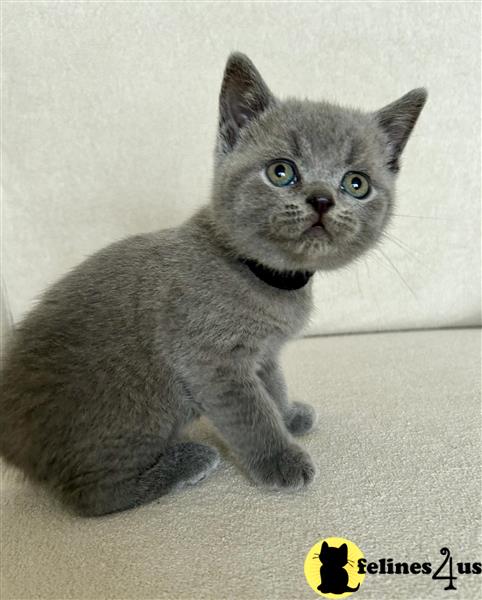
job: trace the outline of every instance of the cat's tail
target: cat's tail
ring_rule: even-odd
[[[354,592],[358,590],[360,586],[360,584],[359,582],[356,588],[349,588],[348,586],[345,588],[345,592]]]

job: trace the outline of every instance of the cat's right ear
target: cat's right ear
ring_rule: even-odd
[[[387,165],[392,172],[397,173],[399,169],[399,159],[402,152],[423,108],[427,98],[427,92],[425,88],[418,88],[409,92],[399,99],[385,107],[375,113],[375,117],[378,125],[385,131],[388,141],[389,156]]]
[[[256,68],[249,58],[241,53],[234,53],[229,56],[225,70],[219,100],[219,140],[218,149],[223,155],[231,151],[239,139],[240,131],[269,107],[275,104],[275,99]]]

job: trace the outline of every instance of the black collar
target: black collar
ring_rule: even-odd
[[[242,263],[247,265],[254,275],[264,282],[273,287],[284,290],[296,290],[305,286],[309,281],[313,274],[312,272],[306,271],[285,271],[287,272],[278,271],[262,265],[254,260],[245,258],[239,258]]]

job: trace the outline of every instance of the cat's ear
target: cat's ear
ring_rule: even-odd
[[[375,113],[375,119],[378,124],[388,136],[389,144],[389,159],[388,166],[395,174],[399,169],[399,159],[407,141],[425,103],[427,98],[427,92],[425,88],[418,88],[409,92],[397,100],[381,109]]]
[[[339,548],[343,556],[347,558],[348,556],[348,548],[346,543],[343,543]]]
[[[329,547],[326,541],[323,541],[321,549],[321,551],[327,550]]]
[[[219,150],[223,153],[229,152],[237,142],[241,129],[247,125],[269,107],[275,104],[275,99],[254,65],[248,57],[240,53],[234,53],[229,56],[225,70],[219,100]]]

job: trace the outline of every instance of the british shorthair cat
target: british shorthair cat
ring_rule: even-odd
[[[283,344],[301,331],[310,314],[312,277],[316,271],[341,268],[377,243],[391,215],[400,156],[427,97],[424,89],[416,89],[378,111],[364,112],[323,102],[275,98],[248,57],[235,52],[228,59],[219,99],[219,126],[211,201],[179,227],[131,237],[98,251],[52,286],[17,328],[7,350],[2,373],[0,408],[0,453],[35,481],[45,483],[82,515],[98,515],[128,509],[153,500],[178,486],[197,483],[215,468],[220,458],[216,449],[202,443],[179,441],[179,435],[189,422],[205,414],[224,437],[254,481],[270,488],[301,488],[311,482],[316,472],[311,457],[293,438],[314,428],[315,411],[307,404],[289,401],[278,359]]]

